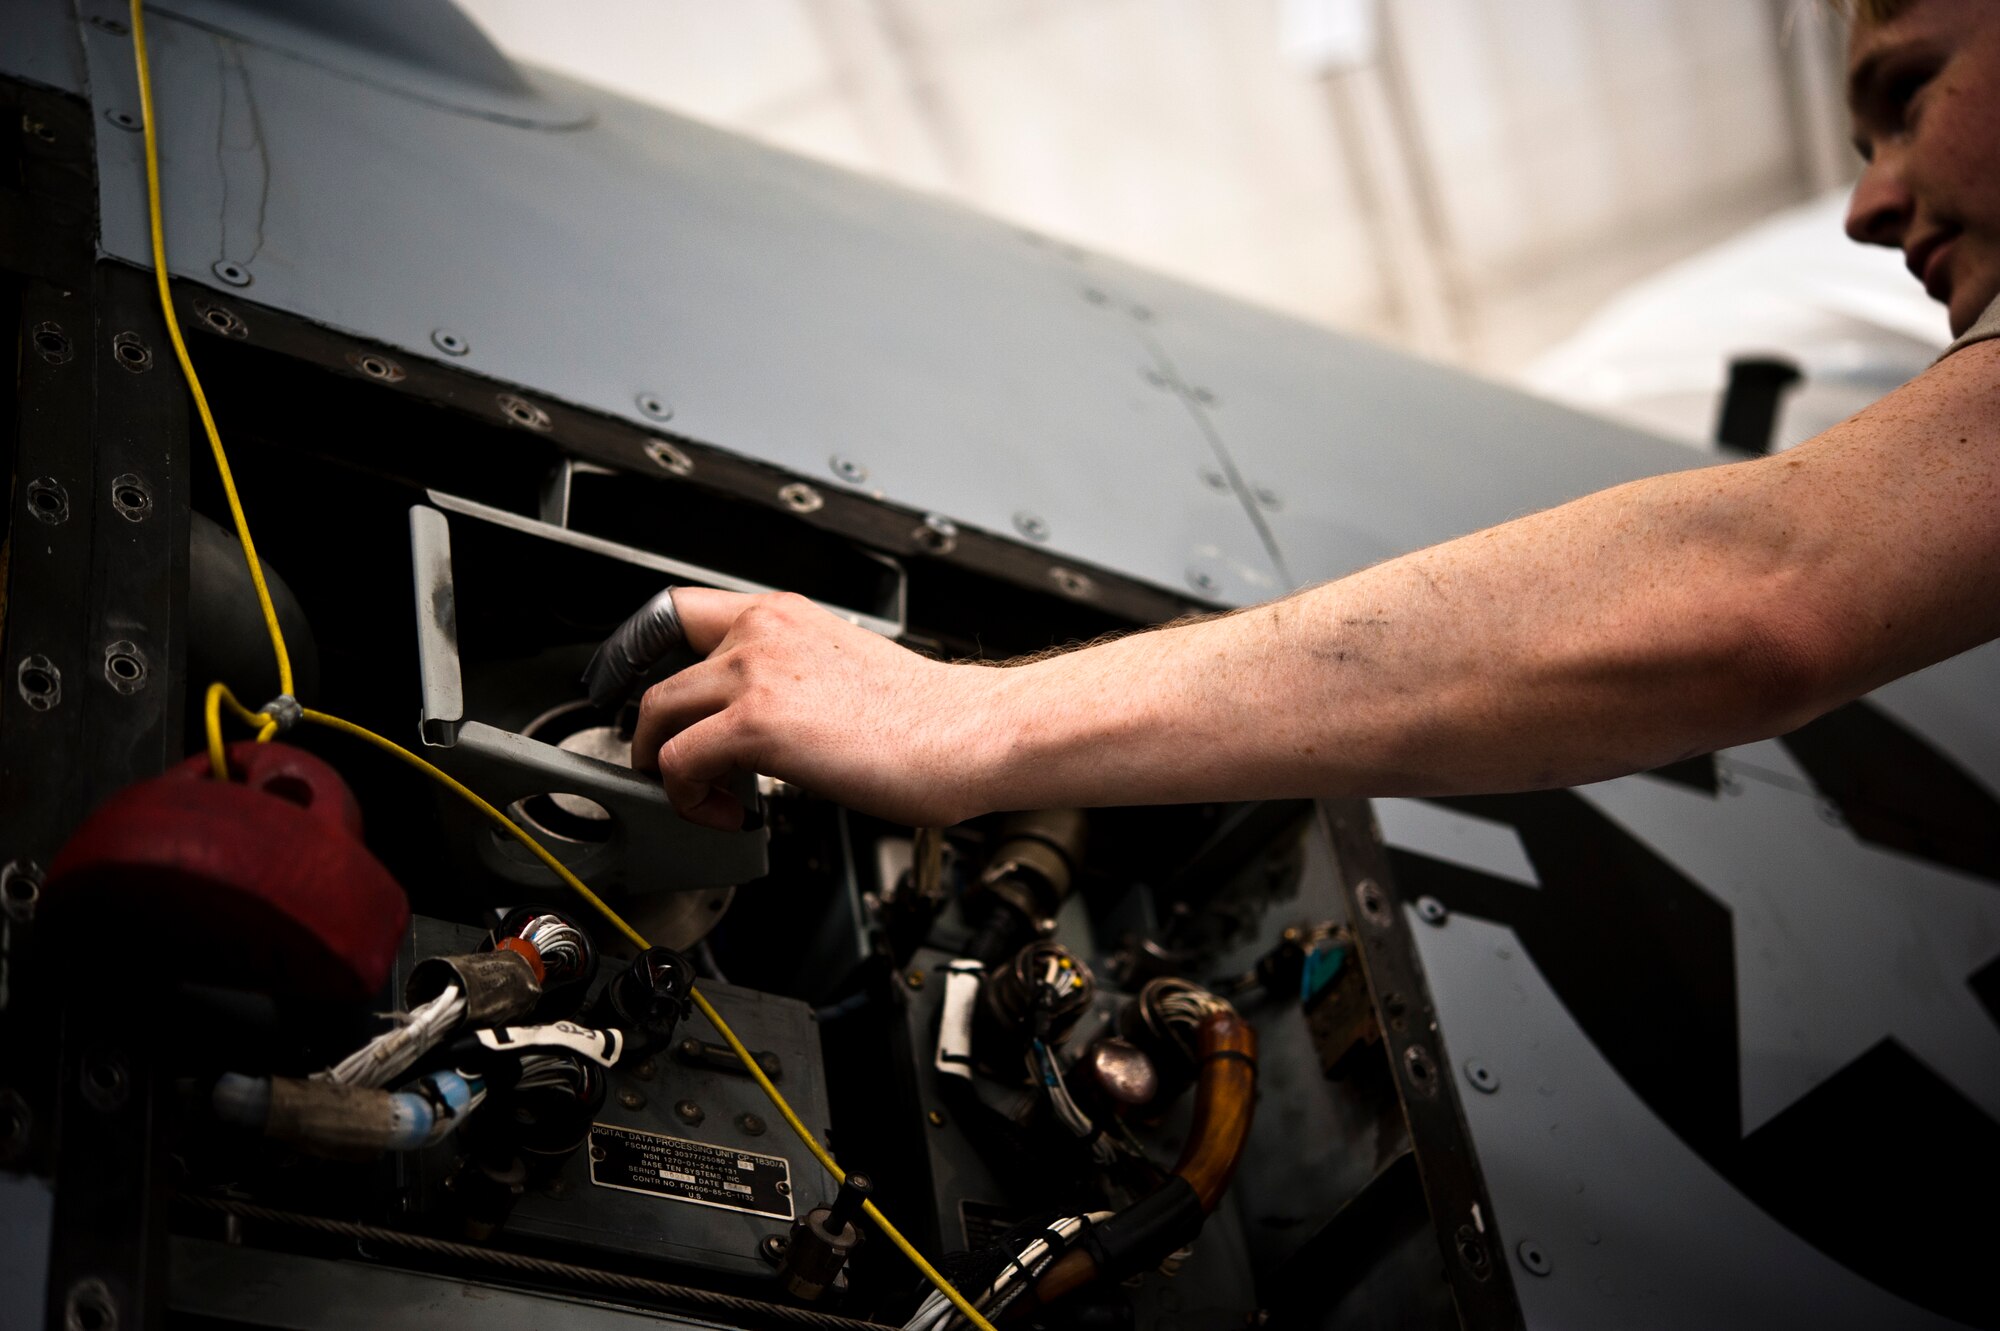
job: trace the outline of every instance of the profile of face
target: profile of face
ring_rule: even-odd
[[[1856,21],[1849,49],[1848,94],[1856,146],[1867,163],[1853,193],[1845,228],[1855,241],[1901,248],[1908,266],[1930,296],[1947,306],[1953,335],[1963,332],[2000,292],[2000,4],[1992,0],[1914,0],[1883,22]]]

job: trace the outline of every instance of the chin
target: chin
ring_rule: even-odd
[[[2000,291],[2000,281],[1986,278],[1963,283],[1953,294],[1947,306],[1951,331],[1954,338],[1960,336],[1975,323]]]

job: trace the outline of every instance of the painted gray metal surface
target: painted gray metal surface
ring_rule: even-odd
[[[0,1282],[10,1317],[18,1317],[22,1326],[42,1326],[54,1204],[53,1190],[47,1179],[0,1170]]]
[[[1511,1262],[1526,1323],[1536,1331],[1681,1330],[1685,1328],[1940,1328],[1954,1326],[1872,1285],[1804,1243],[1722,1180],[1666,1128],[1599,1056],[1509,929],[1459,914],[1437,927],[1415,922],[1411,922],[1438,1007],[1447,1063],[1464,1084],[1463,1065],[1476,1058],[1498,1078],[1498,1091],[1460,1095],[1497,1214],[1492,1218]],[[1548,1273],[1535,1275],[1520,1260],[1523,1243],[1543,1257]]]
[[[1868,696],[1870,701],[1897,718],[1983,783],[1988,790],[2000,792],[2000,705],[2000,642],[1991,642],[1884,686]]]
[[[1667,782],[1637,777],[1581,788],[1579,793],[1728,907],[1733,919],[1741,1052],[1742,1127],[1746,1136],[1886,1037],[1892,1037],[1996,1120],[2000,1120],[2000,1030],[1965,981],[2000,954],[2000,894],[1990,882],[1865,843],[1843,824],[1829,822],[1811,780],[1776,741],[1766,741],[1718,754],[1726,780],[1719,800]]]
[[[0,77],[19,79],[59,89],[74,95],[85,91],[84,72],[75,19],[69,5],[58,0],[16,0],[0,7]]]
[[[1530,1241],[1553,1266],[1547,1278],[1523,1272],[1516,1284],[1531,1328],[1811,1325],[1924,1327],[1953,1324],[1903,1302],[1803,1243],[1703,1162],[1605,1062],[1509,927],[1454,913],[1443,924],[1415,929],[1453,1072],[1476,1060],[1498,1078],[1498,1092],[1460,1094],[1509,1255]],[[1775,740],[1718,753],[1718,794],[1639,776],[1579,788],[1580,796],[1727,908],[1732,924],[1742,1133],[1754,1133],[1885,1039],[1893,1039],[1984,1113],[2000,1120],[2000,1032],[1965,981],[2000,955],[2000,898],[1989,881],[1865,842],[1834,815],[1809,776]],[[1997,653],[1986,648],[1897,686],[1884,706],[1979,773],[1993,725],[1963,688],[1991,672]],[[1381,800],[1377,811],[1389,844],[1536,888],[1518,873],[1511,829],[1433,806]],[[1936,728],[1951,718],[1967,723],[1957,735]]]
[[[777,590],[743,578],[536,519],[526,517],[432,489],[426,496],[441,509],[629,564],[650,569],[672,584],[691,584],[753,594]],[[883,602],[871,608],[855,608],[820,600],[821,607],[869,630],[896,639],[906,628],[906,579],[894,561],[878,556],[891,575],[893,586]]]
[[[1108,261],[1097,266],[1108,291],[1151,314],[1146,327],[1187,402],[1236,467],[1247,500],[1270,531],[1294,584],[1305,585],[1634,478],[1698,465],[1704,458],[1677,444],[1308,323]]]
[[[1032,515],[1065,555],[1218,600],[1258,599],[1282,588],[1260,538],[1236,499],[1201,482],[1216,452],[1177,401],[1145,379],[1155,368],[1132,319],[1086,300],[1088,263],[992,219],[880,185],[550,76],[532,76],[552,107],[587,106],[587,125],[528,127],[457,106],[459,80],[445,88],[414,64],[356,74],[353,54],[324,35],[210,0],[176,0],[148,26],[161,119],[170,269],[210,285],[222,260],[249,273],[248,297],[420,356],[437,357],[431,333],[446,326],[467,339],[464,367],[639,423],[638,396],[665,398],[675,433],[779,465],[822,485],[855,487],[1009,537]],[[109,132],[99,136],[105,251],[138,264],[148,256],[139,136]],[[130,41],[91,27],[84,36],[93,82],[103,89],[132,86]],[[835,454],[863,465],[865,481],[844,480],[830,465]],[[1190,564],[1212,568],[1213,585],[1189,588]]]
[[[1534,888],[1538,886],[1534,870],[1514,828],[1447,807],[1416,799],[1388,798],[1370,801],[1384,843]]]
[[[330,1260],[175,1236],[170,1242],[170,1308],[210,1324],[242,1324],[279,1331],[347,1331],[364,1326],[373,1331],[433,1331],[474,1317],[482,1331],[544,1331],[557,1324],[569,1331],[658,1331],[662,1328],[720,1326],[663,1312],[612,1307],[586,1298],[525,1292],[496,1284],[409,1272],[372,1262]]]

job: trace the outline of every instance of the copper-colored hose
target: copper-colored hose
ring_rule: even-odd
[[[1248,1137],[1253,1114],[1256,1077],[1257,1035],[1233,1010],[1209,1016],[1198,1028],[1197,1045],[1200,1064],[1193,1118],[1187,1143],[1173,1171],[1193,1186],[1205,1214],[1213,1211],[1235,1172]]]
[[[1199,1066],[1194,1112],[1186,1146],[1173,1171],[1193,1189],[1204,1215],[1213,1211],[1235,1172],[1248,1137],[1254,1109],[1257,1048],[1256,1032],[1232,1010],[1210,1016],[1199,1025],[1197,1039]],[[1066,1253],[1036,1281],[1033,1300],[1022,1300],[1014,1306],[1022,1312],[1027,1304],[1048,1304],[1097,1278],[1097,1260],[1082,1247]]]

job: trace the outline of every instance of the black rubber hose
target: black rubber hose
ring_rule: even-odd
[[[200,513],[190,513],[188,624],[188,674],[191,696],[198,697],[211,680],[227,682],[246,705],[255,709],[276,695],[279,684],[274,654],[241,545],[233,533]],[[319,657],[311,626],[291,589],[269,563],[260,561],[293,665],[295,696],[311,705],[318,697]]]

